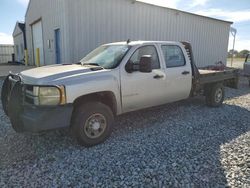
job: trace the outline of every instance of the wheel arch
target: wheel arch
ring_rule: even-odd
[[[115,95],[112,91],[101,91],[103,92],[98,92],[84,95],[80,96],[74,100],[73,105],[74,109],[75,109],[79,106],[88,102],[100,102],[106,105],[110,108],[114,115],[117,115],[117,101]]]

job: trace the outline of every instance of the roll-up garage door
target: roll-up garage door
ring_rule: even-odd
[[[40,55],[40,64],[41,66],[45,65],[44,60],[44,56],[43,41],[42,24],[42,22],[40,21],[32,25],[32,29],[33,43],[34,56],[34,60],[37,66],[36,58],[37,56],[37,49],[39,49]]]

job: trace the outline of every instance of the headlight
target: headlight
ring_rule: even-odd
[[[61,95],[60,94],[60,90],[58,88],[54,87],[39,87],[38,97],[39,105],[55,105],[60,104]]]
[[[35,86],[33,87],[32,88],[32,92],[31,92],[27,89],[26,90],[26,95],[30,96],[29,98],[32,98],[33,102],[32,103],[36,105],[46,106],[57,105],[61,105],[66,103],[66,99],[65,90],[64,86],[58,86],[60,87],[52,86]],[[31,97],[30,95],[32,93]]]

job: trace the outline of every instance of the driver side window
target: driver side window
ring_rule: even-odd
[[[132,56],[129,61],[134,64],[137,65],[139,65],[140,60],[142,56],[149,55],[152,57],[152,69],[160,69],[160,64],[158,54],[155,47],[153,46],[143,46],[136,50]]]

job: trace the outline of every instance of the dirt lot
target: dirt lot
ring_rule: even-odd
[[[222,107],[218,108],[210,108],[205,105],[203,97],[192,99],[142,111],[130,113],[117,118],[114,131],[110,139],[103,144],[90,148],[80,147],[70,135],[67,129],[39,135],[19,134],[14,132],[7,117],[3,113],[1,104],[0,108],[0,187],[121,187],[246,187],[250,187],[250,90],[246,79],[242,78],[239,90],[226,89],[227,98]]]

